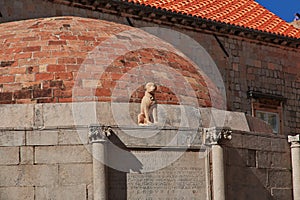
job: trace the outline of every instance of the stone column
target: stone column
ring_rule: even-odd
[[[299,134],[295,136],[288,136],[288,142],[291,143],[291,150],[292,168],[293,188],[293,192],[294,200],[300,200],[300,134]]]
[[[89,139],[92,144],[93,162],[93,182],[94,200],[106,200],[108,199],[107,194],[107,187],[106,189],[107,184],[106,169],[105,165],[106,157],[106,146],[107,138],[110,134],[111,129],[108,127],[104,126],[100,126],[94,125],[96,126],[90,126],[89,129]]]
[[[203,130],[205,131],[205,140],[206,138],[205,144],[210,145],[211,145],[212,151],[212,171],[213,177],[212,175],[213,181],[213,200],[225,200],[225,185],[224,164],[224,159],[223,150],[222,146],[217,143],[222,139],[231,139],[231,131],[227,129],[226,129],[214,127]]]

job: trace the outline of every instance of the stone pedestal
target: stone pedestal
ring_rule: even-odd
[[[291,144],[291,151],[292,165],[293,183],[293,192],[294,200],[300,200],[300,134],[299,134],[295,136],[290,136],[289,135],[288,140]]]
[[[89,137],[91,144],[92,142],[93,164],[93,184],[94,196],[94,200],[107,200],[107,190],[106,186],[107,186],[106,168],[105,164],[106,160],[106,146],[107,138],[110,134],[110,128],[105,126],[90,126],[89,129]]]

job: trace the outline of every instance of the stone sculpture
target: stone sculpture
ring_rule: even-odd
[[[141,126],[145,126],[155,124],[158,122],[157,119],[157,105],[155,97],[155,94],[154,94],[157,88],[157,87],[154,83],[150,82],[145,85],[145,94],[142,99],[141,104],[141,111],[139,115],[138,116],[138,124]]]

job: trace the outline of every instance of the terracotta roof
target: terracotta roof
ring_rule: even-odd
[[[271,12],[253,0],[122,0],[124,1],[147,6],[150,6],[154,8],[161,9],[185,15],[188,15],[214,21],[247,28],[279,35],[286,36],[284,37],[300,38],[300,29],[296,28]]]

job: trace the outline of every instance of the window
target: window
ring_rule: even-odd
[[[252,115],[264,121],[270,125],[273,130],[273,133],[277,134],[282,133],[282,119],[283,101],[285,100],[282,96],[268,95],[258,92],[254,92],[252,91],[248,93],[251,99]]]
[[[261,119],[269,124],[273,130],[273,133],[279,133],[279,123],[280,125],[279,115],[278,113],[268,112],[257,110],[256,111],[255,116],[260,119]]]

